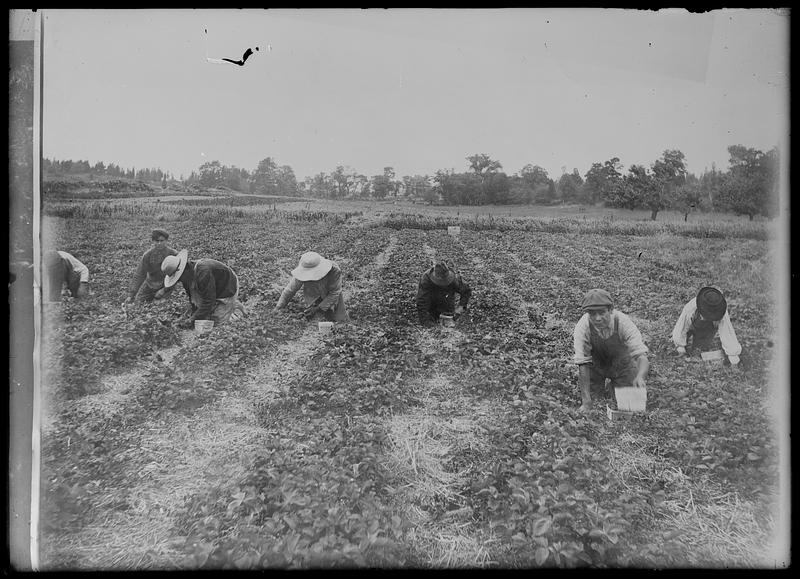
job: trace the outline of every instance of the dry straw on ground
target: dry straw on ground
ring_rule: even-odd
[[[752,503],[740,500],[737,495],[712,484],[707,477],[687,476],[684,470],[648,452],[647,448],[655,448],[655,440],[640,433],[624,432],[609,445],[610,465],[624,486],[647,487],[658,482],[668,489],[668,499],[660,503],[658,519],[666,523],[661,528],[663,539],[681,544],[680,550],[687,559],[684,564],[698,567],[721,568],[763,568],[773,566],[770,553],[773,543],[774,525],[771,520],[762,525],[756,520],[755,513],[760,510]]]

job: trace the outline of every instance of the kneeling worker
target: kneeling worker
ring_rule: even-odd
[[[161,268],[165,275],[163,287],[170,289],[180,280],[190,301],[192,312],[191,319],[177,325],[184,328],[192,328],[195,320],[213,320],[216,326],[246,313],[238,298],[239,288],[238,277],[229,266],[216,260],[207,258],[189,261],[187,249],[179,252],[177,256],[168,256],[163,260]]]
[[[581,306],[585,312],[576,325],[574,331],[574,362],[579,366],[579,384],[582,400],[581,411],[585,412],[591,409],[592,403],[591,394],[595,393],[606,398],[610,397],[615,387],[646,387],[645,379],[649,370],[648,349],[644,343],[640,332],[629,316],[613,308],[613,301],[609,293],[602,289],[591,289],[585,295]],[[606,387],[606,378],[611,381]]]

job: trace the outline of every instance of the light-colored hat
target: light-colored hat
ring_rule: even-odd
[[[293,277],[300,281],[314,281],[322,279],[332,268],[332,261],[322,257],[321,255],[315,252],[306,252],[301,257],[298,266],[291,272]]]
[[[166,256],[162,262],[161,269],[165,275],[164,282],[165,289],[171,287],[179,280],[185,269],[188,259],[188,251],[185,249],[179,252],[177,256]]]
[[[429,277],[433,283],[439,286],[445,287],[451,284],[455,278],[455,273],[451,265],[443,261],[440,261],[435,264],[430,273]]]
[[[609,292],[603,289],[596,288],[594,289],[590,289],[584,296],[581,306],[582,309],[587,309],[607,307],[613,307],[613,301]]]

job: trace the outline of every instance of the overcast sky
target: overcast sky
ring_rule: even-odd
[[[398,175],[433,174],[439,169],[468,170],[467,156],[482,152],[499,161],[510,176],[528,164],[540,165],[556,180],[564,168],[585,174],[592,164],[618,156],[626,170],[632,164],[651,165],[667,148],[683,151],[689,172],[700,173],[707,167],[728,168],[727,146],[739,144],[765,151],[788,142],[789,15],[775,10],[724,10],[694,15],[683,10],[519,9],[265,10],[44,10],[44,157],[112,163],[128,168],[160,168],[180,177],[213,160],[252,171],[265,156],[293,168],[298,180],[344,165],[371,177],[391,165]],[[244,66],[209,63],[206,58],[235,58],[259,46]]]

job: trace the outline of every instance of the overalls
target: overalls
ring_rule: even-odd
[[[722,349],[721,343],[718,336],[718,322],[703,319],[699,314],[699,312],[695,312],[692,318],[692,322],[689,330],[687,333],[687,343],[690,336],[693,337],[693,346],[703,352]]]
[[[607,339],[602,338],[595,328],[590,323],[590,340],[593,361],[590,372],[590,390],[594,393],[609,398],[615,387],[632,387],[637,370],[631,358],[627,347],[620,338],[618,328],[618,321],[615,316],[614,323],[614,329],[611,335]],[[606,379],[611,379],[607,388]]]

